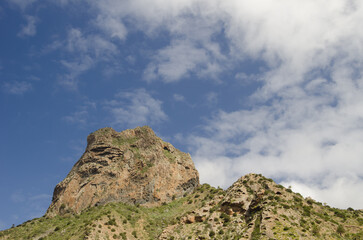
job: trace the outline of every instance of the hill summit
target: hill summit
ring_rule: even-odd
[[[87,139],[87,147],[84,154],[74,166],[66,178],[55,187],[52,202],[46,214],[48,216],[62,215],[66,213],[78,213],[87,208],[112,202],[121,202],[132,204],[155,206],[182,196],[193,191],[199,184],[199,175],[189,154],[184,153],[157,137],[150,127],[145,126],[126,130],[122,132],[117,132],[111,128],[103,128],[89,135]]]
[[[247,239],[251,240],[292,239],[363,239],[363,211],[350,208],[346,210],[333,208],[303,196],[259,174],[248,174],[242,177],[226,190],[215,188],[207,184],[200,185],[198,173],[189,155],[181,152],[168,143],[161,141],[149,127],[138,127],[134,129],[117,132],[111,128],[103,128],[89,135],[86,151],[72,169],[66,178],[55,187],[52,203],[45,216],[28,221],[16,227],[0,232],[0,240],[25,239],[64,239],[77,240],[82,239],[97,240],[116,239],[131,240],[140,239],[181,240],[190,239],[194,240],[207,239]]]

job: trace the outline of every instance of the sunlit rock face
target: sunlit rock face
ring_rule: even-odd
[[[157,137],[151,128],[145,126],[118,132],[111,128],[104,128],[90,134],[87,139],[88,144],[84,154],[74,166],[66,178],[55,187],[52,202],[46,214],[48,216],[62,215],[68,213],[78,213],[87,208],[112,202],[120,202],[150,206],[159,205],[164,202],[168,202],[194,190],[199,184],[199,175],[189,154],[184,153]]]

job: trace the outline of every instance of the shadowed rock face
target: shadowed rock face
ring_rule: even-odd
[[[52,202],[46,214],[48,216],[54,216],[58,214],[73,213],[78,213],[86,208],[111,202],[120,202],[153,206],[170,201],[194,190],[199,184],[199,175],[191,159],[190,155],[182,152],[157,137],[150,127],[145,126],[118,132],[110,128],[103,128],[89,135],[87,139],[88,144],[85,152],[72,169],[66,178],[55,187]]]

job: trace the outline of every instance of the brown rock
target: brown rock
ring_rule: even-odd
[[[185,223],[190,224],[195,222],[195,216],[192,215],[188,215],[185,220]]]
[[[86,208],[110,202],[122,202],[131,204],[156,205],[170,201],[194,190],[199,184],[199,175],[189,155],[178,150],[169,143],[163,141],[155,135],[151,128],[145,126],[118,132],[110,128],[103,128],[89,135],[87,139],[88,144],[85,152],[72,169],[66,178],[55,187],[52,202],[45,215],[50,216],[68,213],[78,213]]]

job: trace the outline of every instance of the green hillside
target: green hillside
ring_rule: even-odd
[[[28,221],[16,227],[0,232],[0,239],[63,239],[161,239],[363,239],[363,211],[350,209],[344,210],[328,207],[309,198],[304,198],[300,195],[260,175],[250,174],[241,178],[227,190],[216,189],[206,184],[202,185],[191,194],[156,207],[146,207],[121,203],[110,203],[106,205],[86,209],[81,214],[39,218]]]

